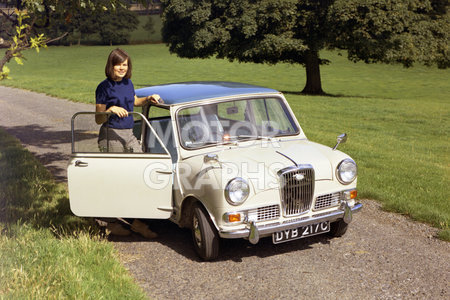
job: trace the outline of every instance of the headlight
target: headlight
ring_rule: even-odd
[[[239,205],[243,203],[247,198],[249,194],[249,186],[246,180],[242,179],[244,178],[237,177],[229,181],[225,188],[225,197],[228,203],[232,205]]]
[[[339,182],[346,185],[351,183],[352,182],[353,182],[357,175],[357,166],[355,162],[351,159],[347,158],[347,159],[342,160],[339,164],[336,171]]]

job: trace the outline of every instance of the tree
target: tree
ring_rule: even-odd
[[[81,36],[98,33],[103,44],[109,45],[123,43],[127,43],[130,37],[131,32],[136,29],[139,22],[135,13],[130,11],[125,7],[119,6],[114,9],[108,9],[93,11],[87,9],[79,8],[72,9],[69,14],[58,12],[52,12],[50,16],[50,23],[44,32],[47,35],[57,35],[62,32],[68,32],[73,41],[74,36],[78,35],[78,44],[81,44]]]
[[[2,19],[6,21],[2,27],[2,35],[8,37],[9,37],[8,31],[15,30],[15,34],[12,36],[11,41],[6,40],[2,37],[0,37],[0,46],[7,49],[3,57],[0,61],[0,80],[2,80],[9,77],[9,69],[4,65],[14,58],[18,64],[22,65],[24,57],[21,51],[28,49],[36,49],[38,52],[40,47],[45,47],[47,41],[42,34],[30,36],[35,21],[34,18],[30,25],[26,20],[30,16],[24,11],[15,10],[15,19],[10,18],[6,14],[2,16]]]
[[[38,52],[41,47],[45,47],[49,42],[57,40],[65,36],[67,33],[54,37],[47,37],[38,30],[49,27],[52,15],[64,15],[67,20],[69,20],[73,11],[80,10],[86,10],[92,12],[114,10],[118,7],[125,5],[121,0],[67,0],[63,1],[57,0],[17,0],[15,1],[7,1],[14,4],[15,10],[13,14],[8,14],[0,9],[1,22],[0,33],[0,48],[6,48],[5,54],[0,61],[0,80],[8,78],[9,70],[6,65],[11,59],[15,59],[16,63],[22,64],[24,58],[23,51],[35,48]],[[71,30],[69,25],[67,30]]]
[[[52,11],[50,12],[48,17],[49,19],[48,26],[38,29],[38,31],[43,33],[47,36],[59,36],[64,33],[68,35],[63,39],[58,40],[57,43],[62,44],[69,44],[68,39],[73,40],[74,35],[78,33],[78,45],[81,45],[81,36],[85,34],[91,34],[98,31],[97,16],[104,12],[99,9],[94,10],[84,7],[74,7],[69,3],[65,3],[65,9]]]
[[[98,30],[103,43],[111,45],[114,44],[127,43],[130,37],[130,33],[138,27],[139,21],[134,13],[124,8],[118,8],[114,11],[106,11],[101,15],[97,21],[98,26]]]
[[[254,0],[164,0],[165,7],[163,15],[163,39],[168,45],[171,52],[185,58],[206,58],[214,56],[218,58],[226,58],[233,61],[275,64],[279,62],[286,62],[306,66],[307,81],[303,93],[323,94],[319,66],[329,62],[320,58],[320,51],[324,49],[334,49],[347,50],[349,59],[353,61],[392,63],[400,63],[407,67],[411,66],[416,62],[446,68],[450,65],[448,48],[450,27],[447,0]]]

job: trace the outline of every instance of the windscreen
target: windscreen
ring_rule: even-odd
[[[179,110],[177,116],[177,120],[181,144],[184,148],[192,149],[237,141],[285,136],[297,134],[299,130],[294,121],[292,116],[283,101],[279,98],[260,98],[258,99],[247,99],[216,103],[198,106],[194,106]]]

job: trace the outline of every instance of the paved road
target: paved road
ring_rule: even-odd
[[[66,100],[53,98],[42,94],[0,86],[0,126],[16,137],[49,169],[54,175],[56,180],[65,182],[67,174],[66,169],[67,162],[70,156],[71,148],[70,121],[73,114],[79,111],[93,111],[94,106],[88,104],[71,102]]]
[[[220,259],[213,262],[200,262],[192,248],[190,233],[167,221],[149,221],[150,226],[161,236],[157,240],[147,241],[136,235],[125,238],[110,238],[118,250],[121,260],[149,296],[155,299],[222,299],[231,298],[254,299],[335,299],[450,299],[450,243],[435,239],[436,230],[426,225],[411,221],[400,215],[383,212],[375,201],[363,200],[365,206],[362,212],[358,214],[344,237],[333,239],[322,236],[274,246],[269,239],[263,239],[258,245],[251,245],[243,240],[223,240]],[[66,164],[70,151],[70,118],[74,112],[92,110],[92,105],[81,104],[15,89],[0,87],[0,126],[20,139],[25,146],[31,151],[54,173],[57,180],[64,181]]]

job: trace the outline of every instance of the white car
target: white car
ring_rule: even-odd
[[[354,213],[363,207],[356,199],[357,165],[349,156],[335,148],[347,139],[345,134],[339,136],[336,146],[332,148],[309,141],[300,126],[282,93],[272,89],[245,84],[228,82],[192,82],[153,86],[135,91],[138,97],[159,94],[165,103],[142,108],[142,113],[135,113],[135,133],[142,145],[142,153],[122,153],[100,152],[97,143],[98,125],[94,124],[94,112],[79,112],[72,119],[72,153],[68,168],[68,180],[71,209],[75,215],[86,217],[169,219],[181,227],[191,228],[195,250],[202,259],[209,260],[219,256],[219,239],[244,238],[255,244],[263,237],[271,236],[275,244],[328,232],[334,236],[344,235]]]

